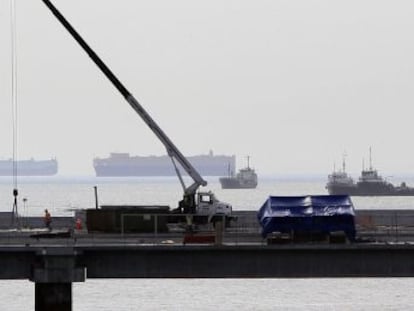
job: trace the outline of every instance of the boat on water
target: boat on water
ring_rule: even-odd
[[[249,162],[249,157],[247,157],[247,167],[240,169],[238,173],[234,175],[234,171],[229,168],[228,172],[228,176],[224,177],[220,177],[219,179],[222,189],[252,189],[257,187],[258,181],[257,175],[254,169],[250,167]]]
[[[356,183],[345,171],[345,162],[343,159],[343,164],[342,171],[334,171],[332,174],[328,175],[328,181],[326,185],[329,194],[334,195],[368,196],[414,196],[414,188],[407,186],[405,182],[402,182],[400,186],[396,186],[386,180],[379,174],[377,170],[372,167],[371,154],[371,149],[370,152],[370,167],[367,169],[362,168],[361,175]]]
[[[348,175],[346,171],[345,154],[342,161],[342,170],[336,170],[335,167],[332,173],[328,177],[328,181],[326,185],[327,191],[328,189],[329,194],[347,194],[355,192],[356,184],[351,176]]]
[[[27,160],[20,160],[15,162],[11,159],[4,160],[0,160],[0,176],[14,176],[14,167],[16,170],[17,176],[49,176],[56,175],[58,171],[58,164],[57,160],[53,158],[46,160],[36,160],[32,158]]]
[[[158,156],[153,155],[149,156],[132,156],[128,153],[110,153],[110,156],[106,158],[94,158],[93,165],[95,170],[96,176],[101,177],[143,176],[176,176],[176,172],[170,157],[166,155]],[[225,174],[229,165],[234,171],[235,165],[235,156],[221,155],[216,155],[210,150],[209,154],[190,156],[186,157],[202,176],[221,176]]]

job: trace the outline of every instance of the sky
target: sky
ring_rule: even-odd
[[[385,174],[414,174],[413,116],[414,84],[414,5],[414,1],[354,0],[345,1],[327,0],[174,0],[139,1],[135,0],[56,0],[52,1],[185,155],[207,154],[211,149],[216,154],[236,155],[238,168],[245,166],[248,154],[259,175],[298,174],[329,174],[335,165],[339,168],[345,151],[348,171],[357,175],[361,169],[363,160],[368,163],[370,146],[374,166]],[[165,148],[53,16],[40,0],[15,0],[17,8],[18,119],[18,157],[42,159],[57,157],[59,164],[59,174],[93,175],[92,158],[108,156],[110,152],[128,152],[133,155],[165,155]],[[6,159],[12,156],[12,141],[10,0],[0,0],[0,157]]]

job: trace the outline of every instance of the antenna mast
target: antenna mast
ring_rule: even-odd
[[[18,119],[17,116],[18,112],[17,105],[17,47],[16,40],[17,42],[16,4],[15,0],[10,0],[10,10],[11,32],[11,94],[12,116],[13,138],[13,153],[12,159],[13,165],[12,171],[13,179],[13,197],[14,197],[12,213],[12,224],[18,224],[18,213],[17,198],[18,194],[17,185],[17,130],[18,128],[17,123]]]

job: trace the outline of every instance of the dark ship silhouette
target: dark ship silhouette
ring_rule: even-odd
[[[229,176],[225,177],[220,177],[219,179],[222,189],[252,189],[257,187],[258,181],[257,175],[254,169],[250,168],[249,161],[249,157],[247,157],[247,167],[240,169],[238,173],[234,175],[233,171],[229,169]]]
[[[159,156],[132,156],[128,153],[111,153],[109,157],[105,158],[96,158],[93,160],[93,164],[97,177],[116,176],[175,176],[176,172],[174,168],[171,164],[171,160],[169,156],[165,155]],[[235,156],[221,155],[216,155],[210,150],[209,154],[190,156],[186,157],[203,176],[220,176],[226,173],[226,168],[228,164],[234,171],[235,165]]]
[[[414,196],[414,188],[407,186],[405,182],[402,182],[400,186],[396,186],[386,180],[380,175],[379,175],[377,170],[372,167],[371,150],[370,151],[370,164],[369,169],[362,169],[361,174],[357,182],[356,182],[346,173],[345,166],[345,159],[343,159],[342,167],[342,171],[338,171],[334,170],[333,174],[328,175],[328,181],[326,185],[329,194],[334,195],[342,195],[344,194],[354,196]]]
[[[56,159],[42,160],[37,160],[33,159],[25,160],[13,161],[12,159],[4,160],[0,160],[0,176],[13,176],[14,172],[15,168],[17,176],[49,176],[57,174],[58,168],[58,164]]]

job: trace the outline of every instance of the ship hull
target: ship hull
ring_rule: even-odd
[[[257,181],[242,181],[236,178],[228,177],[223,177],[219,179],[222,189],[253,189],[257,187]]]
[[[167,156],[147,156],[149,157],[136,156],[132,157],[127,154],[119,156],[116,155],[108,158],[100,159],[94,159],[94,168],[97,177],[133,177],[146,176],[150,177],[163,176],[176,176],[176,172],[170,158]],[[230,156],[201,155],[197,156],[188,157],[189,161],[202,176],[220,176],[225,175],[229,167],[234,170],[235,164],[235,156]],[[183,175],[188,175],[181,168],[180,171]]]
[[[35,161],[37,160],[29,160],[25,161],[16,161],[16,176],[51,176],[57,174],[58,168],[57,161],[55,160]],[[0,176],[14,176],[13,161],[9,160],[4,161],[0,161]]]
[[[175,176],[177,175],[171,163],[170,162],[171,167],[151,167],[138,165],[122,166],[116,166],[118,167],[110,166],[103,166],[99,167],[95,166],[95,172],[97,177],[133,177],[146,176],[150,177],[163,176]],[[223,175],[226,169],[219,167],[199,167],[195,166],[200,175],[205,176],[218,176]],[[188,175],[184,172],[180,172],[184,175]]]
[[[339,185],[328,185],[327,188],[329,194],[334,195],[340,195],[363,196],[414,196],[414,188],[404,187],[405,188],[389,186],[389,184],[383,185],[358,184],[353,186]]]

